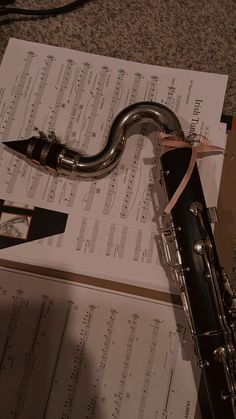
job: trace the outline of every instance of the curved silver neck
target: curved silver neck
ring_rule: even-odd
[[[131,131],[138,125],[148,123],[154,125],[158,131],[170,134],[179,138],[185,139],[179,121],[175,114],[168,108],[161,104],[153,102],[140,102],[131,105],[122,110],[116,117],[113,122],[111,128],[106,145],[98,154],[91,156],[82,156],[81,154],[76,162],[75,174],[84,178],[101,177],[110,173],[120,160],[124,150],[127,138],[131,135]]]

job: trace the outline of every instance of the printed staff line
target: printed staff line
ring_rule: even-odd
[[[36,327],[33,338],[31,347],[29,352],[27,353],[24,365],[24,369],[20,384],[18,388],[18,397],[15,408],[14,413],[14,419],[19,417],[23,411],[25,406],[25,402],[27,398],[28,391],[30,384],[35,363],[35,350],[42,320],[45,310],[46,303],[47,302],[43,301],[36,323]],[[48,297],[44,297],[45,300]]]
[[[59,362],[62,352],[64,340],[66,333],[67,325],[68,327],[69,318],[71,310],[71,304],[70,304],[67,310],[67,311],[63,328],[62,333],[60,340],[56,357],[53,370],[52,373],[51,380],[47,397],[43,413],[43,419],[47,419],[48,410],[53,389],[55,381],[55,377],[56,375]]]
[[[11,339],[14,335],[17,325],[22,307],[22,302],[23,298],[21,297],[20,296],[21,300],[18,302],[19,301],[15,302],[15,300],[12,305],[11,314],[8,325],[8,331],[3,349],[0,362],[0,374],[2,373],[3,369],[3,365],[5,360],[8,347],[9,343]],[[16,313],[14,313],[15,309],[14,305],[15,305],[18,304],[18,306],[16,310]],[[13,320],[14,320],[14,324],[12,325]]]

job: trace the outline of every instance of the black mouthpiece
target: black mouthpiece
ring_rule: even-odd
[[[31,161],[38,163],[43,166],[49,168],[53,170],[57,170],[58,157],[65,146],[55,141],[52,141],[47,138],[41,137],[30,137],[32,138],[21,140],[17,140],[4,142],[3,144],[10,149],[18,153],[22,156],[28,157]]]
[[[20,140],[18,140],[3,142],[3,144],[12,150],[17,152],[24,156],[27,156],[27,149],[30,142],[32,138],[28,138],[30,139]]]

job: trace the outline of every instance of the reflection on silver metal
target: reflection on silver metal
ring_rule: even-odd
[[[194,245],[194,249],[196,253],[202,255],[204,251],[205,247],[205,243],[204,240],[200,240],[196,241]]]
[[[216,223],[218,222],[218,218],[217,209],[216,207],[208,207],[207,210],[208,218],[211,224],[212,223]]]
[[[226,391],[222,392],[221,396],[223,400],[227,400],[229,398],[233,399],[231,400],[236,400],[236,386],[235,377],[233,373],[232,372],[232,361],[235,362],[235,355],[234,350],[232,346],[228,347],[222,347],[222,346],[215,349],[213,354],[215,359],[222,364],[225,372],[225,375],[227,379],[228,388]],[[233,350],[233,354],[231,353]]]
[[[170,134],[174,137],[184,139],[184,135],[179,121],[175,114],[168,108],[161,104],[153,102],[140,102],[129,106],[123,110],[117,115],[112,124],[106,145],[98,154],[91,156],[85,156],[73,151],[69,154],[67,148],[64,152],[64,156],[60,155],[58,159],[57,171],[66,174],[75,174],[80,177],[86,178],[101,177],[111,172],[120,160],[124,150],[127,138],[131,135],[133,130],[139,125],[144,124],[151,124],[155,130]]]
[[[62,175],[67,175],[68,173],[72,175],[76,175],[77,170],[79,163],[79,155],[70,149],[64,148],[61,152],[58,157],[57,172]]]
[[[199,216],[199,213],[201,213],[203,209],[203,207],[201,203],[197,201],[193,201],[195,202],[192,202],[189,208],[190,211],[193,215],[198,216]]]

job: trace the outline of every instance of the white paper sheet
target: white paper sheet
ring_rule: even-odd
[[[186,134],[196,132],[207,136],[211,142],[224,144],[224,137],[219,130],[219,123],[227,80],[227,76],[184,70],[179,70],[124,61],[61,48],[12,39],[6,51],[0,70],[0,141],[31,137],[35,126],[46,132],[53,130],[66,144],[87,154],[94,154],[104,147],[113,119],[118,112],[129,104],[144,100],[155,101],[165,104],[176,113]],[[138,228],[155,229],[155,215],[159,208],[159,202],[154,203],[150,191],[158,189],[160,148],[154,136],[151,141],[145,137],[145,128],[140,134],[129,139],[122,161],[110,176],[98,181],[72,181],[66,178],[53,176],[35,166],[26,163],[8,151],[1,149],[0,184],[0,196],[5,199],[82,216],[96,218],[102,221],[114,222]],[[215,177],[218,172],[217,160],[207,162],[207,177],[213,176],[212,190],[215,190]]]
[[[69,419],[119,419],[135,418],[139,419],[194,418],[199,378],[199,372],[194,368],[195,363],[188,333],[182,308],[178,306],[174,307],[164,301],[146,299],[140,296],[129,295],[50,278],[12,271],[0,268],[0,394],[1,416],[5,419],[17,418],[52,419],[58,418]]]
[[[127,105],[142,100],[158,101],[167,105],[176,113],[186,134],[195,131],[207,135],[213,144],[225,146],[225,129],[219,122],[227,80],[226,76],[140,64],[34,43],[11,39],[0,69],[0,137],[2,141],[32,136],[34,125],[43,131],[54,130],[68,145],[87,153],[94,153],[104,146],[114,116]],[[0,149],[1,156],[0,175],[0,198],[65,212],[75,215],[69,217],[64,235],[56,236],[33,243],[28,243],[1,251],[1,258],[20,261],[73,272],[77,272],[167,291],[176,289],[173,283],[169,284],[158,246],[159,220],[163,207],[162,191],[159,181],[159,159],[160,149],[153,133],[150,140],[141,134],[129,139],[124,155],[119,165],[109,177],[93,182],[77,181],[51,176],[33,165],[26,163],[4,149]],[[206,158],[200,162],[200,171],[208,204],[216,206],[223,156]]]

